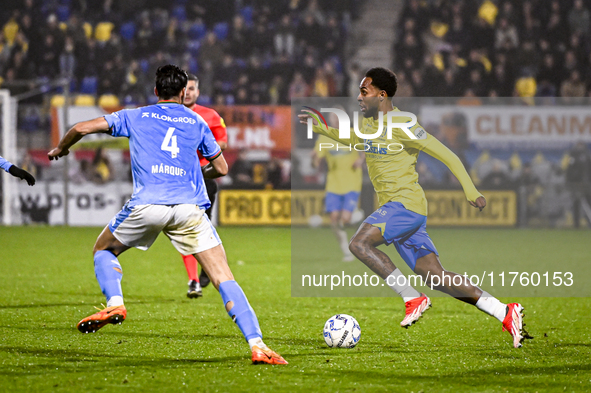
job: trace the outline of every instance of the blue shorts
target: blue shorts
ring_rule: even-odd
[[[415,267],[417,259],[431,253],[438,255],[438,251],[426,231],[426,225],[427,217],[406,209],[401,202],[389,202],[382,206],[363,221],[380,229],[387,245],[394,243],[395,247],[402,258],[413,271]]]
[[[360,192],[353,192],[355,191],[344,194],[336,194],[327,192],[325,198],[325,204],[326,212],[330,213],[334,211],[338,211],[345,210],[350,212],[354,211],[357,206],[360,194]]]

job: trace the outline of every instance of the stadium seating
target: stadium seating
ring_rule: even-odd
[[[114,24],[110,22],[101,22],[96,25],[94,35],[95,35],[95,39],[100,42],[105,42],[109,40],[111,36],[111,33],[114,27]]]
[[[117,96],[112,94],[104,94],[106,95],[101,95],[98,100],[98,106],[105,108],[114,108],[119,106],[120,102]]]
[[[80,93],[87,94],[96,94],[97,92],[98,85],[98,81],[97,77],[93,76],[88,76],[83,79],[80,88]]]
[[[226,39],[228,35],[229,29],[229,24],[225,22],[220,22],[222,23],[218,23],[215,25],[213,30],[218,40],[222,41]]]
[[[50,102],[51,107],[63,107],[65,104],[65,96],[61,94],[56,94],[51,97]]]
[[[122,23],[120,30],[120,32],[121,38],[129,42],[133,40],[135,35],[136,28],[134,22],[127,22],[123,24]]]
[[[207,32],[207,27],[202,23],[193,23],[190,27],[187,34],[189,39],[194,40],[199,40],[203,38]]]
[[[74,102],[74,106],[94,106],[96,102],[95,97],[94,95],[82,94],[75,96]]]

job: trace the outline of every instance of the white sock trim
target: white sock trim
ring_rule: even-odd
[[[268,348],[263,342],[261,337],[257,337],[249,340],[248,341],[251,351],[253,347],[253,346],[257,345],[256,346],[262,349],[266,349]]]
[[[496,318],[502,323],[506,315],[506,309],[507,305],[501,302],[487,292],[483,291],[481,296],[475,305],[478,309]]]
[[[124,305],[123,298],[122,296],[112,296],[107,302],[107,307],[119,306]]]
[[[411,286],[409,281],[407,277],[397,268],[385,279],[387,285],[403,298],[404,302],[417,298],[421,296],[420,292],[419,292]]]

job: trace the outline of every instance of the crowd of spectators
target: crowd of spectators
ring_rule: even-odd
[[[184,0],[159,1],[155,0],[5,0],[0,11],[0,76],[5,84],[23,92],[14,81],[27,80],[52,80],[59,77],[71,77],[73,93],[84,93],[93,95],[114,94],[125,104],[144,104],[152,101],[152,75],[160,64],[173,62],[201,78],[201,102],[208,104],[289,104],[291,97],[339,95],[343,90],[344,51],[346,38],[358,0],[342,0],[337,2],[326,0],[202,0],[195,2]]]
[[[582,0],[527,0],[519,1],[497,0],[407,0],[397,30],[398,39],[394,47],[395,69],[400,79],[400,95],[415,96],[460,96],[583,97],[591,95],[591,2]]]

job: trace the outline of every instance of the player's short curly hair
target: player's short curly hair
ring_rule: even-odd
[[[381,90],[385,91],[388,97],[393,97],[397,90],[398,85],[397,78],[394,72],[388,69],[380,67],[375,67],[368,70],[365,74],[365,78],[371,78],[372,82],[371,84]]]
[[[183,88],[187,87],[188,77],[188,73],[177,66],[172,64],[169,64],[159,67],[156,72],[155,81],[156,88],[160,99],[169,99],[180,94]]]

